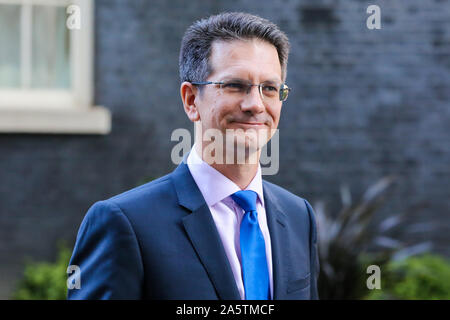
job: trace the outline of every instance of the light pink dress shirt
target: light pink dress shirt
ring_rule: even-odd
[[[238,290],[242,299],[246,299],[242,277],[240,246],[240,224],[244,214],[244,210],[229,196],[234,193],[241,190],[236,184],[221,173],[202,160],[197,153],[194,144],[187,159],[187,165],[210,210],[231,267]],[[270,236],[267,224],[263,193],[261,170],[260,164],[258,164],[258,170],[254,178],[245,190],[253,190],[258,194],[257,201],[257,206],[258,220],[265,242],[266,253],[269,275],[270,293],[271,299],[273,295],[272,258]]]

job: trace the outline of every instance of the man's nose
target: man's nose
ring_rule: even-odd
[[[258,86],[251,86],[247,92],[247,94],[245,94],[244,99],[241,104],[241,110],[245,112],[246,111],[250,111],[253,113],[259,113],[264,111],[265,107],[264,103],[263,98],[260,93],[260,90]]]

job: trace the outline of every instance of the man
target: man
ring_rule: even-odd
[[[68,290],[68,299],[317,299],[317,278],[319,269],[317,253],[317,238],[313,210],[307,201],[274,184],[262,180],[259,160],[262,146],[268,142],[278,125],[282,104],[290,89],[284,84],[289,46],[287,37],[272,23],[259,17],[242,13],[225,13],[198,21],[189,28],[183,38],[180,55],[181,96],[186,114],[196,127],[195,144],[182,163],[170,174],[107,200],[98,202],[91,207],[81,225],[70,264],[79,266],[81,288]],[[209,130],[223,134],[233,133],[231,144],[204,138],[203,133]],[[243,151],[245,162],[238,161],[238,151]],[[208,153],[213,142],[220,147]]]

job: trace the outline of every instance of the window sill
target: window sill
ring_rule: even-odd
[[[0,133],[18,133],[41,134],[98,134],[105,135],[111,132],[111,115],[109,110],[101,106],[96,106],[89,108],[66,108],[62,109],[48,108],[40,108],[36,109],[28,108],[0,108]]]

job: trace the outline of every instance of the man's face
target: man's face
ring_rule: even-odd
[[[265,133],[265,139],[259,139],[257,145],[261,147],[266,144],[273,134],[272,130],[277,129],[281,110],[282,102],[277,99],[270,101],[262,98],[257,87],[252,87],[248,94],[238,95],[229,95],[217,85],[212,84],[203,86],[201,94],[196,95],[195,102],[199,114],[203,132],[211,128],[220,130],[225,138],[226,129],[241,129],[245,132],[252,128],[257,134]],[[270,43],[256,39],[246,41],[236,40],[229,42],[219,41],[213,42],[210,62],[213,71],[205,81],[219,82],[234,79],[239,79],[256,84],[264,83],[270,81],[282,84],[281,68],[276,48]],[[249,140],[238,134],[237,143],[248,147]]]

